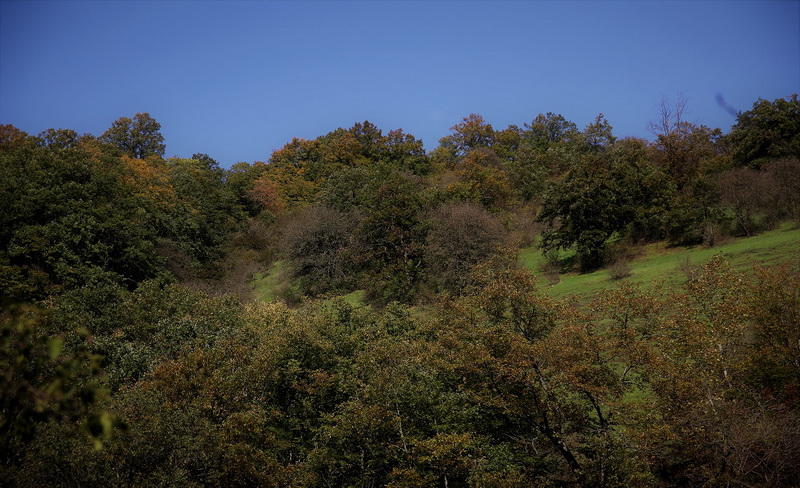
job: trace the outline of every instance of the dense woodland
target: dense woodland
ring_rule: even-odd
[[[145,113],[119,119],[100,136],[53,128],[33,137],[10,125],[0,126],[0,475],[3,486],[440,487],[763,487],[797,486],[800,471],[800,253],[780,265],[735,270],[721,256],[689,271],[684,286],[640,287],[625,283],[625,266],[639,246],[661,240],[671,246],[713,246],[732,237],[750,236],[800,218],[800,100],[796,97],[756,101],[727,132],[685,121],[682,103],[664,103],[652,127],[653,141],[618,137],[602,113],[583,129],[556,113],[540,114],[524,125],[496,129],[475,113],[458,122],[431,152],[404,130],[384,131],[367,121],[308,140],[293,139],[263,162],[237,163],[226,170],[207,154],[167,159],[159,123]],[[536,273],[588,272],[609,266],[620,285],[585,299],[553,299],[534,279]],[[280,260],[287,281],[274,302],[254,300],[252,278]],[[520,247],[539,245],[547,264],[533,273],[517,265]],[[364,303],[353,305],[340,296],[364,289]]]

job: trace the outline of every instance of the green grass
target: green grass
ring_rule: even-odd
[[[774,264],[800,257],[800,228],[790,225],[784,225],[779,228],[753,237],[736,239],[711,248],[700,246],[685,248],[667,248],[662,242],[643,247],[643,254],[630,262],[631,276],[619,281],[612,280],[606,268],[590,273],[582,274],[573,272],[560,275],[560,281],[552,286],[539,271],[545,259],[536,245],[521,249],[519,255],[521,265],[537,274],[544,289],[553,296],[586,295],[615,286],[621,282],[637,283],[647,286],[674,286],[682,283],[687,279],[680,266],[687,261],[691,266],[701,265],[717,254],[723,254],[735,268],[745,270],[756,264]],[[287,288],[286,265],[283,261],[275,261],[265,273],[256,273],[252,284],[257,300],[272,301],[278,299],[282,290]],[[339,297],[356,307],[365,306],[365,290],[356,290]],[[568,258],[571,251],[565,251],[560,257]]]
[[[365,298],[366,293],[365,290],[356,290],[340,297],[349,304],[354,307],[360,307],[366,305]]]
[[[281,291],[288,289],[290,285],[289,279],[286,272],[286,263],[280,260],[275,262],[263,273],[256,273],[251,283],[253,287],[256,299],[260,301],[272,301],[280,299]],[[334,298],[340,298],[354,307],[360,307],[365,305],[365,290],[356,290],[346,294]]]
[[[275,261],[265,273],[256,273],[252,282],[257,301],[272,301],[278,298],[280,290],[285,287],[286,283],[285,271],[286,267],[284,261]]]
[[[774,264],[800,257],[800,228],[790,225],[784,225],[779,228],[752,237],[736,239],[711,248],[700,246],[685,248],[668,248],[662,243],[645,246],[642,255],[630,262],[631,276],[623,280],[617,281],[611,280],[608,269],[603,269],[590,273],[568,273],[560,275],[560,282],[551,286],[542,275],[541,282],[545,289],[554,296],[574,295],[585,295],[616,286],[620,281],[642,284],[646,286],[672,286],[685,282],[686,278],[680,266],[688,260],[689,265],[701,265],[717,254],[725,256],[735,268],[745,270],[756,264]],[[538,248],[534,246],[520,250],[520,265],[537,273],[540,267],[545,261]]]

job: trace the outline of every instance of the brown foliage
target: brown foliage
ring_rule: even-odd
[[[286,203],[281,193],[278,183],[274,181],[270,175],[266,175],[254,181],[253,186],[249,193],[250,198],[258,204],[262,208],[268,211],[274,215],[278,215],[282,214],[286,207]]]
[[[609,268],[609,273],[612,280],[618,280],[629,277],[632,273],[628,260],[624,258],[618,258]]]
[[[477,205],[466,203],[443,205],[433,212],[431,219],[431,226],[427,239],[425,250],[426,262],[430,269],[430,279],[443,289],[458,294],[471,284],[470,274],[472,267],[494,254],[503,242],[505,233],[501,225],[489,212]]]
[[[356,253],[354,234],[356,223],[354,216],[324,206],[313,206],[304,209],[287,222],[284,240],[285,251],[291,263],[293,277],[299,280],[301,288],[307,293],[314,295],[341,288],[352,280],[356,271],[355,264]]]
[[[781,219],[786,218],[797,219],[800,215],[800,164],[799,160],[781,160],[766,165],[760,170],[745,168],[736,168],[720,174],[717,178],[717,187],[720,193],[722,204],[732,209],[735,216],[736,232],[749,236],[773,225]]]

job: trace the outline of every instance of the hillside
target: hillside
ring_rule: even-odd
[[[227,169],[206,154],[167,159],[159,123],[146,113],[120,118],[101,137],[55,128],[34,136],[8,125],[0,127],[0,265],[0,478],[15,487],[63,486],[324,488],[329,487],[452,488],[740,486],[790,487],[800,478],[800,226],[800,99],[757,101],[728,133],[669,117],[655,141],[617,137],[602,113],[583,128],[555,113],[540,114],[529,123],[497,129],[475,113],[464,118],[429,152],[418,138],[399,130],[384,131],[367,121],[310,139],[293,139],[264,162],[238,163]]]
[[[689,275],[715,256],[722,256],[738,271],[748,271],[757,266],[768,266],[800,260],[800,227],[793,223],[785,223],[777,228],[752,237],[732,238],[716,246],[669,247],[663,242],[649,244],[637,249],[637,256],[629,262],[630,275],[621,279],[612,279],[610,269],[602,269],[587,273],[570,272],[558,274],[558,281],[542,272],[546,259],[536,245],[519,249],[519,265],[537,275],[536,283],[547,295],[558,297],[576,296],[587,298],[600,291],[611,289],[622,283],[638,284],[648,288],[675,288],[685,283]],[[284,262],[278,261],[271,265],[267,271],[255,274],[250,284],[256,300],[268,302],[281,299],[281,294],[292,285]],[[348,303],[357,306],[365,305],[363,289],[340,296]]]
[[[667,247],[664,242],[651,244],[641,248],[641,254],[630,261],[630,276],[619,280],[613,280],[608,269],[597,270],[590,273],[581,273],[573,272],[559,275],[559,281],[554,284],[539,272],[546,261],[540,250],[534,246],[520,249],[520,265],[539,275],[538,282],[548,294],[555,296],[578,295],[588,296],[599,291],[611,288],[622,282],[641,284],[646,287],[673,287],[684,283],[687,278],[687,271],[706,263],[715,255],[722,255],[737,270],[746,271],[758,265],[772,265],[800,259],[800,229],[796,224],[788,223],[776,229],[751,237],[733,239],[713,247],[698,246],[688,247]]]

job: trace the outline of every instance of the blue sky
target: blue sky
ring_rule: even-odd
[[[683,94],[688,101],[687,119],[727,130],[735,119],[715,102],[717,93],[736,109],[747,110],[757,98],[775,99],[800,91],[800,1],[758,2],[454,2],[30,2],[0,1],[0,123],[11,123],[32,134],[51,127],[101,134],[117,117],[148,111],[161,123],[169,155],[187,156],[204,151],[227,166],[237,161],[264,160],[293,136],[309,138],[367,119],[385,130],[400,128],[424,140],[429,150],[466,114],[477,112],[498,128],[530,121],[539,112],[555,111],[582,126],[604,111],[619,136],[648,136],[647,128],[662,97]]]

